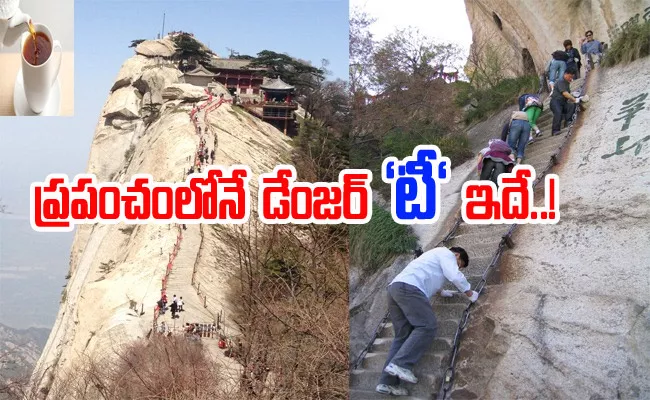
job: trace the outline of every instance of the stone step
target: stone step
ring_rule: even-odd
[[[442,361],[448,359],[450,351],[426,351],[416,366],[414,374],[418,372],[418,370],[423,371],[427,371],[440,370],[442,367]],[[361,367],[362,369],[372,371],[380,371],[383,369],[387,359],[388,352],[378,352],[374,353],[367,353],[362,362]]]
[[[533,149],[537,147],[542,147],[542,145],[558,144],[562,142],[562,138],[566,137],[567,130],[562,131],[559,135],[552,136],[550,130],[542,133],[542,135],[534,139],[535,141],[533,146],[528,147],[529,149]]]
[[[449,246],[459,246],[464,248],[467,250],[474,246],[483,246],[496,248],[500,242],[502,237],[506,234],[509,228],[509,225],[497,225],[503,229],[501,229],[486,231],[488,230],[478,230],[472,233],[468,233],[454,236],[449,242]]]
[[[419,366],[415,366],[414,373],[418,379],[418,384],[412,384],[405,382],[401,383],[402,386],[408,389],[411,396],[427,398],[438,389],[441,379],[440,375],[429,373],[416,373]],[[349,379],[351,388],[368,391],[374,390],[378,383],[382,372],[373,370],[358,369],[350,372]],[[381,394],[376,393],[375,399],[383,398]]]
[[[564,142],[566,135],[562,135],[558,137],[554,137],[550,140],[536,141],[528,145],[525,153],[527,158],[533,157],[539,154],[552,154],[556,152]]]
[[[455,332],[458,324],[459,318],[451,319],[443,319],[437,316],[438,327],[436,334],[437,337],[445,337],[452,336]],[[392,323],[387,323],[380,331],[377,338],[394,338],[394,332]],[[467,301],[463,299],[461,295],[457,295],[452,298],[443,298],[439,296],[435,296],[436,300],[439,299],[448,301],[440,304],[453,304],[462,303],[461,300]],[[460,300],[453,301],[454,298],[458,298]]]
[[[461,223],[457,229],[455,233],[454,238],[458,238],[465,235],[472,236],[484,234],[487,237],[501,237],[507,230],[506,226],[498,225],[475,225],[471,224]]]
[[[372,346],[372,353],[387,353],[391,346],[393,340],[392,336],[387,338],[380,338],[376,339]],[[433,343],[428,351],[438,352],[439,351],[447,351],[451,350],[451,339],[438,337],[434,339]],[[451,309],[447,311],[453,312],[458,314],[458,316],[462,315],[462,311],[459,311],[459,309]],[[464,311],[465,307],[462,308]]]
[[[481,258],[491,258],[496,250],[501,240],[502,235],[484,238],[484,242],[479,244],[475,244],[463,238],[458,238],[450,241],[449,246],[458,246],[464,248],[468,254],[470,261],[470,266],[474,260]]]
[[[374,389],[370,390],[363,390],[351,389],[349,392],[349,400],[371,400],[392,399],[393,397],[389,395],[385,395],[375,392]],[[402,400],[429,400],[432,398],[430,395],[426,396],[414,396],[410,395],[408,396],[400,396],[399,399]]]
[[[552,149],[546,152],[543,152],[529,157],[527,156],[523,161],[524,164],[532,165],[545,164],[545,162],[551,159],[552,155],[558,152],[557,148],[553,149],[555,150]],[[537,169],[535,171],[539,172]]]

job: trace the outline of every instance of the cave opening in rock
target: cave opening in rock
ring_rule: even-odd
[[[522,51],[523,71],[525,75],[536,75],[537,73],[535,64],[531,54],[527,48],[523,48]]]
[[[502,22],[498,15],[494,12],[493,13],[493,17],[494,21],[498,27],[500,29],[498,30],[503,30]]]

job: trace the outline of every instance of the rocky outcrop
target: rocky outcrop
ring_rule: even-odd
[[[146,336],[152,328],[154,307],[160,295],[161,284],[173,246],[177,240],[177,231],[169,225],[98,225],[77,226],[71,253],[71,273],[54,327],[33,375],[34,384],[40,388],[57,387],[62,375],[74,369],[81,356],[107,355],[122,344]],[[183,180],[197,149],[199,138],[189,116],[193,106],[202,105],[207,96],[202,87],[177,83],[181,73],[176,69],[143,56],[163,45],[157,41],[138,48],[138,54],[124,63],[102,112],[93,139],[87,171],[96,175],[99,181],[126,182],[136,173],[150,173],[155,181],[176,182]],[[260,173],[271,171],[276,164],[290,160],[290,139],[270,125],[225,102],[207,115],[201,112],[200,118],[208,149],[215,151],[215,165],[247,164],[252,169],[251,194]],[[183,264],[179,271],[190,272],[190,276],[175,277],[177,294],[188,300],[197,297],[188,307],[201,308],[206,319],[223,311],[230,318],[226,284],[232,265],[229,260],[236,260],[231,247],[218,236],[214,229],[193,227],[185,232],[178,262]],[[205,309],[191,281],[210,293]],[[212,320],[188,321],[184,315],[176,322],[177,328],[187,322],[213,323]],[[212,356],[224,358],[222,350]],[[216,91],[226,91],[222,86],[216,86]]]
[[[145,67],[156,64],[155,60],[147,57],[137,55],[130,58],[123,64],[113,85],[110,91],[114,91],[122,87],[130,85],[134,80],[138,78]]]
[[[105,118],[132,119],[139,118],[142,99],[142,95],[135,88],[129,87],[123,87],[112,93],[104,109],[103,116]]]
[[[173,84],[178,83],[182,73],[176,68],[170,66],[166,66],[162,68],[146,68],[142,73],[142,75],[133,82],[133,86],[142,94],[145,104],[156,104],[160,105],[164,102],[163,95],[163,90]]]
[[[203,87],[195,86],[190,84],[184,83],[179,83],[168,86],[164,89],[162,93],[162,98],[165,100],[182,100],[190,102],[197,102],[202,100],[206,100],[208,97]]]
[[[579,48],[579,39],[584,37],[585,30],[592,30],[596,39],[610,43],[613,33],[631,19],[638,19],[642,24],[650,14],[650,4],[646,1],[598,0],[552,0],[548,1],[528,0],[465,0],[466,8],[473,34],[472,52],[477,54],[478,58],[485,60],[488,55],[487,47],[492,46],[491,54],[492,60],[497,53],[503,61],[503,67],[512,75],[524,72],[535,74],[544,71],[553,51],[563,49],[563,40],[571,39],[575,48]]]
[[[158,39],[156,40],[146,40],[136,46],[135,50],[136,54],[148,57],[170,57],[174,54],[175,50],[174,42],[168,39]]]

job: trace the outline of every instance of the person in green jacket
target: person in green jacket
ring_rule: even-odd
[[[536,122],[543,110],[543,104],[541,100],[538,95],[532,94],[525,94],[519,97],[519,107],[521,111],[525,111],[528,117],[531,129],[535,131],[535,137],[539,137],[542,133],[536,124]],[[529,143],[533,142],[533,135],[530,135]]]

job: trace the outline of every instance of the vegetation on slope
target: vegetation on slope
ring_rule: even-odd
[[[207,399],[222,400],[237,398],[225,390],[223,384],[224,376],[203,347],[200,341],[190,341],[180,336],[171,336],[153,335],[149,340],[145,339],[134,342],[120,348],[114,348],[112,353],[101,356],[84,354],[76,361],[74,367],[61,372],[56,386],[47,393],[48,399],[55,400],[74,399],[78,400],[115,399],[133,400],[145,398],[179,400]],[[38,399],[38,393],[26,392],[21,399]]]
[[[537,92],[539,88],[539,79],[530,68],[527,75],[524,71],[519,77],[507,77],[506,72],[519,70],[519,65],[513,65],[510,49],[499,47],[493,44],[492,38],[483,38],[483,40],[472,44],[465,70],[470,82],[457,82],[458,93],[455,99],[456,105],[467,108],[463,119],[466,124],[486,119],[495,112],[499,111],[508,105],[515,104],[520,95],[526,93]]]
[[[236,359],[242,364],[244,372],[236,398],[249,399],[259,398],[266,393],[273,393],[274,398],[291,399],[317,398],[328,399],[348,399],[348,364],[349,342],[348,311],[348,230],[346,225],[266,225],[252,221],[247,226],[237,227],[215,226],[218,235],[236,250],[238,269],[229,282],[231,304],[235,305],[231,317],[241,333],[241,346]],[[348,166],[348,139],[347,86],[322,82],[310,92],[316,104],[325,104],[326,99],[319,96],[328,96],[340,100],[315,109],[311,119],[302,122],[292,157],[301,181],[320,182],[337,181],[339,172]]]
[[[519,96],[525,93],[536,93],[539,88],[539,78],[536,76],[523,76],[515,78],[505,78],[501,80],[494,86],[482,89],[474,86],[466,82],[456,82],[459,89],[455,102],[458,106],[469,106],[467,111],[464,116],[464,123],[469,124],[475,121],[480,121],[488,117],[493,113],[501,110],[506,106],[515,104]]]
[[[602,62],[602,66],[611,67],[618,64],[626,64],[643,57],[650,55],[650,22],[640,23],[636,22],[621,30],[614,38],[606,53]]]
[[[456,85],[445,82],[440,76],[440,65],[447,67],[460,62],[460,51],[455,45],[433,41],[412,29],[399,30],[383,40],[377,42],[367,28],[374,22],[365,13],[357,11],[352,14],[350,21],[350,68],[351,90],[354,97],[350,161],[353,167],[370,169],[373,173],[373,189],[386,198],[390,198],[390,186],[381,181],[381,166],[384,159],[389,156],[401,158],[412,154],[413,149],[419,144],[436,144],[444,155],[450,157],[453,165],[460,164],[472,156],[467,139],[459,125],[462,118],[461,109],[453,102],[458,90]],[[395,256],[412,251],[415,247],[415,238],[411,230],[394,222],[388,212],[375,205],[373,209],[373,220],[367,225],[350,227],[351,264],[368,272],[379,270],[389,265]]]
[[[373,213],[371,221],[367,224],[350,226],[350,257],[354,262],[356,266],[360,266],[365,273],[372,273],[389,264],[398,256],[414,250],[417,245],[417,239],[410,226],[398,224],[394,221],[390,212],[373,203]]]

